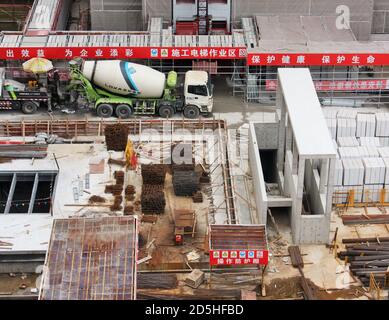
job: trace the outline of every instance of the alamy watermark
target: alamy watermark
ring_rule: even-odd
[[[346,30],[350,29],[350,8],[346,5],[340,5],[336,7],[336,12],[337,16],[336,21],[336,28],[339,30]]]

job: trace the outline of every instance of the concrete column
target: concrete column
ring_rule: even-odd
[[[292,211],[292,228],[293,240],[297,243],[299,243],[301,239],[301,222],[302,204],[304,184],[305,161],[305,158],[300,157],[298,165],[297,187],[296,191],[296,195],[293,200]]]
[[[280,84],[280,80],[278,78],[278,85],[276,95],[276,108],[281,110],[281,118],[279,122],[279,135],[278,140],[277,163],[277,169],[281,171],[283,168],[285,156],[285,142],[286,130],[285,125],[286,111],[285,102],[284,100],[282,88]]]
[[[333,159],[329,159],[329,165],[328,176],[327,187],[326,206],[326,210],[325,214],[327,215],[330,216],[332,209],[332,198],[334,186],[333,185],[334,181],[335,167],[336,158],[331,158]],[[328,217],[328,218],[329,219],[331,217]]]
[[[298,165],[299,157],[296,143],[294,139],[293,140],[292,150],[293,158],[293,163],[292,170],[293,174],[297,174]]]
[[[320,163],[320,180],[319,191],[321,194],[325,192],[325,186],[327,185],[328,181],[329,160],[327,159],[322,159]]]

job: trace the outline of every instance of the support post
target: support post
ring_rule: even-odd
[[[13,198],[16,185],[17,179],[16,173],[14,173],[13,176],[7,200],[6,205],[4,212],[6,214],[8,214],[10,210],[12,201]]]

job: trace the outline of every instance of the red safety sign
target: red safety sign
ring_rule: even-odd
[[[389,90],[389,79],[367,79],[363,80],[329,80],[313,81],[316,91],[370,91],[385,90]],[[277,87],[277,80],[266,80],[265,89],[268,91],[276,91]]]
[[[210,250],[209,254],[210,256],[210,265],[268,265],[268,250]]]
[[[138,47],[45,47],[43,48],[27,47],[25,48],[0,48],[0,59],[7,60],[27,60],[33,57],[43,57],[49,59],[71,59],[75,57],[81,57],[85,59],[246,59],[247,53],[246,48],[228,47]]]
[[[336,53],[283,53],[265,53],[257,54],[249,53],[247,56],[247,65],[254,66],[362,66],[389,65],[389,54],[379,53],[357,53],[353,54],[347,53],[348,54]]]

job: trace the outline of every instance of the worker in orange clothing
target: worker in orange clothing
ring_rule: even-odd
[[[135,169],[137,165],[137,157],[133,147],[133,144],[131,140],[128,140],[125,152],[127,168],[128,167],[132,168],[130,169]]]

